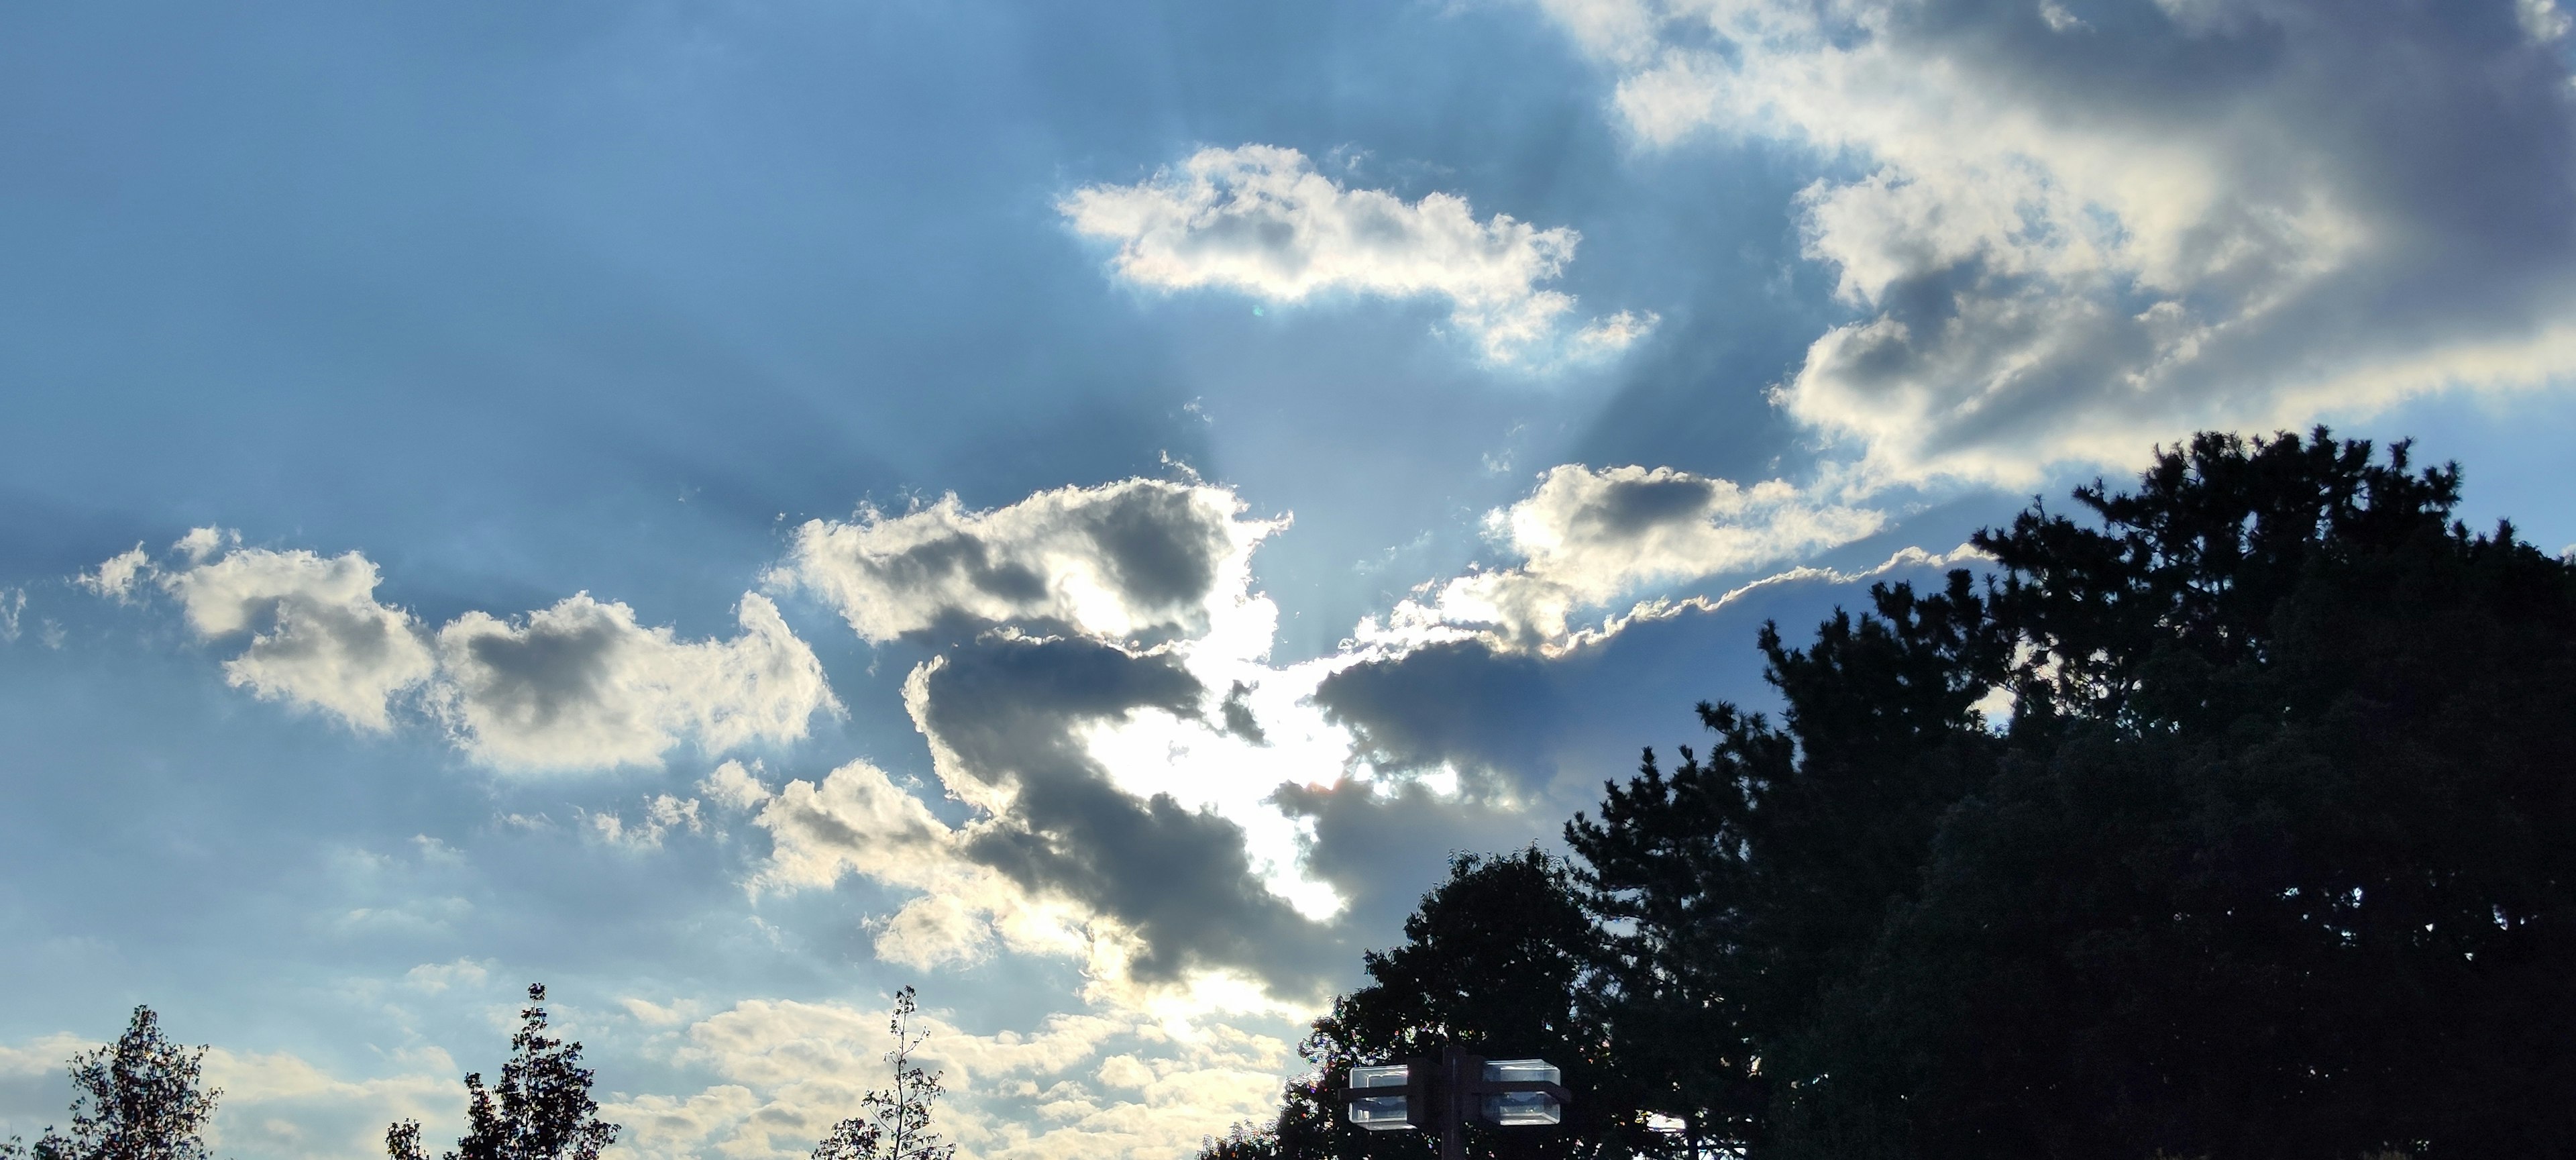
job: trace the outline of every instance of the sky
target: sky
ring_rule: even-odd
[[[622,1157],[799,1157],[883,1077],[889,997],[917,985],[962,1157],[1172,1157],[1273,1107],[1303,1031],[1459,853],[1545,846],[1647,747],[1692,743],[1697,700],[1771,707],[1753,636],[1770,619],[1793,640],[1871,586],[1981,566],[1969,534],[2201,430],[2332,429],[2465,467],[2464,518],[2576,551],[2576,88],[2571,17],[2550,0],[1377,0],[1019,3],[955,0],[177,5],[111,1],[0,12],[0,1113],[0,1136],[65,1122],[63,1062],[149,1003],[225,1092],[212,1134],[224,1156],[368,1155],[400,1116],[454,1138],[465,1071],[496,1071],[529,982],[585,1050]]]

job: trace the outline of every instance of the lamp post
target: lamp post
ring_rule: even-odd
[[[1463,1160],[1463,1129],[1470,1121],[1498,1128],[1558,1124],[1570,1099],[1557,1068],[1541,1059],[1490,1060],[1444,1045],[1438,1058],[1411,1058],[1400,1064],[1351,1068],[1347,1086],[1340,1089],[1349,1123],[1370,1131],[1420,1130],[1440,1132],[1442,1160]]]

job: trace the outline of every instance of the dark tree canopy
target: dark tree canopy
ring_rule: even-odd
[[[579,1065],[582,1044],[549,1036],[543,984],[529,986],[520,1030],[512,1038],[513,1056],[504,1065],[498,1084],[487,1089],[479,1072],[466,1074],[468,1132],[443,1160],[596,1160],[602,1150],[616,1140],[621,1126],[601,1121],[590,1093],[594,1072]],[[417,1121],[405,1121],[390,1125],[385,1143],[391,1160],[425,1160]]]
[[[1779,726],[1723,705],[1700,709],[1717,743],[1664,774],[1653,763],[1567,830],[1597,915],[1612,922],[1602,1012],[1618,1063],[1706,1140],[1738,1143],[1765,1157],[2294,1157],[2566,1155],[2576,1145],[2576,796],[2576,571],[2499,529],[2481,536],[2451,521],[2460,475],[2318,432],[2311,439],[2204,436],[2159,457],[2132,493],[2080,488],[2081,521],[2037,507],[1977,539],[1998,572],[1983,588],[1959,572],[1933,597],[1900,585],[1872,590],[1875,615],[1833,618],[1803,650],[1766,628],[1759,642],[1787,707]],[[2009,725],[1992,730],[1974,708],[1996,687],[2013,694]]]
[[[75,1055],[67,1067],[76,1092],[68,1136],[48,1129],[32,1147],[15,1138],[0,1144],[0,1160],[208,1160],[212,1153],[201,1136],[222,1092],[201,1087],[201,1063],[207,1047],[189,1048],[170,1041],[161,1029],[157,1014],[146,1005],[134,1009],[128,1027],[115,1043]]]

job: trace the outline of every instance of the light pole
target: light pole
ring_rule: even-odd
[[[1453,1046],[1444,1046],[1438,1058],[1411,1058],[1400,1064],[1352,1068],[1342,1093],[1349,1123],[1370,1131],[1421,1130],[1441,1133],[1441,1160],[1463,1160],[1463,1128],[1469,1121],[1499,1128],[1558,1124],[1570,1099],[1557,1068],[1541,1059],[1488,1060]]]

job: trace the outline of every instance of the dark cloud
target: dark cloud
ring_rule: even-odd
[[[522,632],[475,635],[464,640],[464,653],[471,659],[459,688],[464,696],[491,705],[504,706],[514,726],[531,729],[548,728],[568,712],[581,712],[601,699],[601,684],[618,650],[628,642],[618,625],[603,618],[572,622],[533,624]]]
[[[1226,696],[1220,706],[1221,719],[1225,730],[1257,745],[1267,744],[1267,737],[1247,702],[1253,688],[1244,682],[1237,681],[1232,683]]]
[[[1626,478],[1613,481],[1604,488],[1596,504],[1584,514],[1612,535],[1631,535],[1660,524],[1704,518],[1718,493],[1716,480],[1677,474],[1654,477]]]

